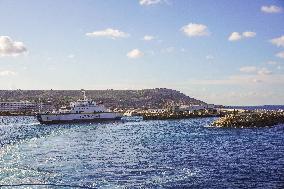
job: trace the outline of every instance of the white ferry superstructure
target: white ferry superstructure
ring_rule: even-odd
[[[56,112],[55,111],[51,113],[39,113],[37,116],[37,120],[41,123],[45,124],[66,123],[90,122],[110,121],[113,120],[120,120],[122,116],[122,114],[114,112],[112,112],[106,108],[105,107],[104,105],[100,103],[98,104],[92,100],[87,99],[85,93],[85,91],[83,91],[84,95],[84,99],[82,100],[78,100],[75,102],[71,102],[69,108],[63,107]]]

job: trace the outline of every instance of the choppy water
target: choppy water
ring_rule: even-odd
[[[284,188],[284,125],[269,128],[237,129],[228,129],[207,127],[215,118],[162,121],[123,122],[94,124],[54,125],[39,125],[35,119],[30,117],[0,117],[0,185],[19,184],[43,184],[41,185],[30,185],[29,188],[69,188],[73,186],[82,186],[92,188],[213,188],[217,189],[224,188],[271,188],[276,189]],[[27,188],[27,185],[16,188]]]

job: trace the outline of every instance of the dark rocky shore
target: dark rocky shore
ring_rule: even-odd
[[[254,111],[252,112],[242,113],[226,115],[226,116],[220,118],[211,124],[214,126],[219,127],[226,127],[243,128],[256,127],[260,127],[273,126],[279,124],[284,124],[284,111]]]
[[[162,120],[179,119],[195,118],[210,117],[219,117],[220,115],[221,114],[213,113],[215,114],[211,113],[195,114],[181,113],[163,113],[159,114],[144,114],[140,116],[143,116],[143,120]]]

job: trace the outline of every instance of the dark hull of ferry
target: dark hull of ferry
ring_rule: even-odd
[[[122,117],[110,118],[103,118],[87,119],[82,119],[66,120],[58,120],[44,121],[42,120],[40,114],[39,116],[38,114],[37,119],[41,124],[66,124],[70,123],[68,124],[75,123],[93,123],[104,122],[113,121],[117,121],[121,120]]]

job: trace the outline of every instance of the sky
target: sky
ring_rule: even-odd
[[[64,0],[49,1],[45,0],[0,0],[0,89],[134,89],[157,88],[170,88],[178,90],[190,96],[210,103],[228,105],[249,105],[284,104],[284,0],[259,0],[255,1],[239,0],[177,0],[76,0],[72,1]]]

